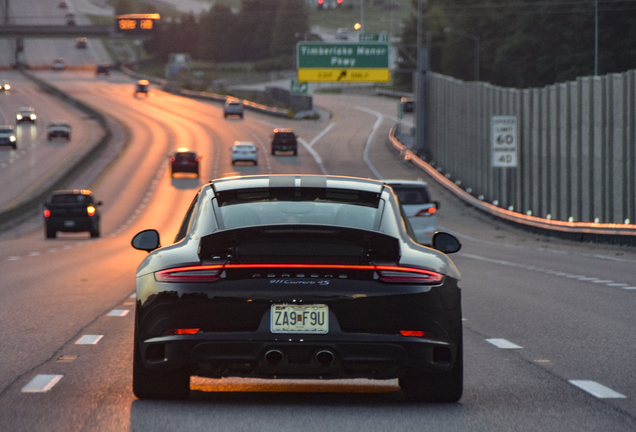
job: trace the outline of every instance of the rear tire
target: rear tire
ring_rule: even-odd
[[[463,349],[461,344],[458,349],[456,361],[452,369],[447,372],[425,372],[414,368],[408,372],[406,376],[399,379],[399,383],[402,390],[407,401],[414,402],[453,403],[457,402],[461,398],[463,391]]]
[[[294,149],[293,152],[293,156],[297,156],[297,149]]]
[[[91,230],[90,233],[90,237],[92,238],[96,238],[100,237],[100,231],[98,230]]]
[[[185,399],[189,396],[190,390],[190,376],[186,369],[158,370],[152,370],[145,367],[142,361],[136,327],[135,325],[134,344],[133,369],[133,392],[138,399]]]
[[[45,227],[45,234],[46,238],[56,238],[57,232],[56,230]]]

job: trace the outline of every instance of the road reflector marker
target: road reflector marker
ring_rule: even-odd
[[[486,339],[486,341],[494,345],[499,348],[504,349],[522,349],[522,347],[511,342],[505,339],[501,339],[495,338],[493,339]]]
[[[61,380],[64,375],[60,374],[40,374],[33,378],[27,385],[23,387],[21,391],[27,393],[40,393],[49,391],[54,386]]]
[[[76,341],[75,344],[82,345],[94,345],[98,343],[103,337],[103,335],[84,335]]]
[[[130,312],[129,310],[115,309],[108,313],[107,316],[114,316],[121,317],[125,316]]]
[[[619,393],[594,381],[586,380],[569,380],[570,383],[589,393],[598,398],[626,398],[626,396]]]

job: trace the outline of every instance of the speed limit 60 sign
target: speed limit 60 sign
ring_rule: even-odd
[[[517,167],[518,139],[518,128],[516,116],[493,116],[491,125],[492,143],[492,167]]]

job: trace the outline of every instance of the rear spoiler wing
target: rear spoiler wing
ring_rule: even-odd
[[[399,239],[378,232],[352,228],[316,225],[267,225],[219,231],[201,238],[198,251],[199,258],[203,261],[231,260],[243,263],[263,262],[280,263],[304,263],[327,264],[331,263],[354,264],[396,264],[400,257]]]

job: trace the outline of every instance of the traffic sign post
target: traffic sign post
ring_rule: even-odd
[[[291,80],[290,91],[293,94],[307,94],[308,92],[308,83],[306,82],[299,82],[295,80]]]
[[[518,163],[518,125],[516,116],[493,116],[491,123],[492,149],[492,167],[517,167]]]
[[[390,82],[389,57],[389,45],[385,43],[378,43],[374,42],[353,44],[345,43],[299,42],[297,46],[297,69],[299,82]]]

